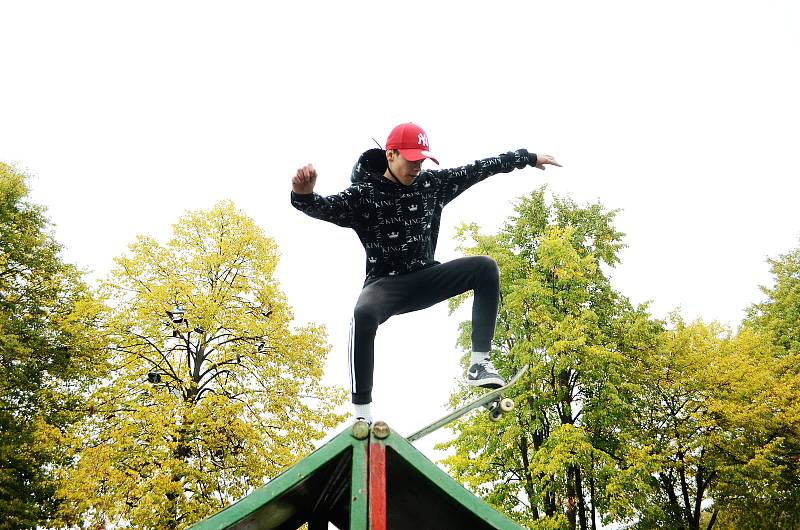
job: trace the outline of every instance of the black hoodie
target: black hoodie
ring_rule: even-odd
[[[350,187],[339,193],[325,198],[315,193],[301,194],[291,193],[291,202],[294,207],[310,216],[355,230],[366,252],[366,275],[365,286],[381,277],[413,272],[438,263],[434,259],[442,208],[466,189],[492,175],[536,165],[537,156],[523,149],[482,160],[457,168],[437,170],[422,170],[410,187],[390,181],[383,176],[387,167],[385,150],[373,148],[363,153],[352,170]]]

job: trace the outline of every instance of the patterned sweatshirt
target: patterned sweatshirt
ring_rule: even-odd
[[[363,153],[352,170],[350,187],[335,195],[323,197],[316,193],[302,194],[291,193],[291,205],[310,216],[355,230],[366,252],[366,286],[381,277],[409,273],[437,264],[434,257],[443,207],[468,188],[492,175],[536,165],[537,156],[523,149],[478,161],[461,167],[441,170],[422,170],[412,185],[406,186],[390,181],[383,176],[388,166],[383,149],[372,149]]]

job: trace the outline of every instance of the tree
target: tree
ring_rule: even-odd
[[[736,484],[722,490],[715,500],[721,511],[721,528],[751,529],[762,528],[788,529],[800,527],[800,411],[800,247],[774,259],[768,260],[773,278],[772,286],[761,288],[766,296],[765,300],[750,307],[745,321],[737,337],[743,351],[759,350],[766,376],[756,384],[751,376],[745,379],[751,388],[748,406],[731,413],[741,429],[752,440],[760,466],[755,466],[756,474],[749,481]],[[744,411],[756,407],[756,413],[747,418]],[[767,468],[770,473],[764,473],[761,468]]]
[[[730,347],[735,350],[735,355],[744,357],[749,368],[731,385],[729,406],[716,413],[728,434],[724,450],[735,458],[714,495],[714,506],[724,517],[725,524],[721,528],[754,530],[766,527],[779,530],[800,528],[800,370],[797,365],[800,359],[796,354],[776,355],[776,346],[769,341],[766,335],[745,326],[741,329]]]
[[[768,300],[751,310],[751,322],[735,335],[718,324],[699,321],[687,324],[675,313],[669,324],[652,319],[644,307],[633,308],[624,297],[612,289],[603,269],[616,263],[621,235],[612,228],[614,214],[597,205],[582,207],[556,197],[548,207],[541,190],[522,200],[512,218],[497,235],[481,235],[476,226],[462,226],[461,237],[474,243],[464,252],[491,255],[501,268],[501,302],[493,352],[495,363],[507,377],[527,362],[532,368],[515,390],[518,411],[493,426],[485,415],[466,417],[454,425],[455,439],[441,446],[454,451],[444,462],[455,476],[523,524],[535,529],[598,528],[598,520],[639,529],[760,528],[792,528],[797,527],[800,399],[797,355],[793,351],[800,311],[797,257],[794,253],[773,264],[777,280]],[[469,390],[462,387],[453,395],[453,405],[468,398]],[[462,323],[461,345],[467,348],[470,326]],[[451,307],[464,303],[463,295]]]
[[[764,335],[744,327],[735,336],[718,324],[698,321],[687,324],[673,314],[672,326],[663,332],[658,345],[636,370],[642,383],[637,407],[640,413],[631,425],[630,440],[638,446],[647,447],[649,455],[658,463],[648,486],[634,503],[637,509],[636,529],[721,529],[793,528],[797,526],[797,503],[789,502],[798,485],[796,446],[787,445],[787,433],[791,433],[791,418],[797,418],[798,378],[775,377],[788,371],[782,360],[775,362],[774,348]]]
[[[648,476],[650,461],[634,458],[644,451],[623,444],[618,426],[630,422],[635,384],[625,379],[625,363],[651,344],[659,329],[642,308],[635,309],[612,288],[602,268],[617,264],[622,234],[613,228],[614,211],[606,211],[599,203],[580,208],[568,199],[554,198],[552,206],[547,205],[543,189],[521,199],[512,218],[497,235],[481,235],[475,226],[461,227],[462,240],[472,240],[474,245],[464,249],[467,254],[487,254],[497,261],[501,271],[501,301],[493,348],[495,363],[507,377],[527,363],[531,368],[514,390],[518,407],[516,414],[503,417],[500,424],[491,425],[485,415],[469,416],[453,426],[457,437],[442,447],[454,449],[454,455],[443,461],[452,473],[500,508],[531,528],[597,528],[599,512],[621,518],[631,514],[627,498],[619,492],[626,488],[638,488]],[[462,387],[453,397],[454,404],[468,399],[469,391]],[[468,348],[469,323],[463,323],[461,345]],[[451,307],[455,307],[466,299],[460,296]],[[619,464],[636,460],[636,466]]]
[[[100,525],[129,523],[138,528],[183,528],[232,502],[275,475],[309,451],[326,430],[344,419],[333,411],[344,399],[344,391],[320,384],[327,348],[322,327],[312,325],[292,330],[292,313],[274,275],[278,259],[276,246],[252,220],[228,202],[221,202],[208,211],[189,212],[174,226],[172,238],[164,245],[142,235],[130,247],[130,254],[116,259],[116,268],[101,288],[109,308],[102,323],[114,367],[107,383],[94,394],[94,416],[82,426],[83,445],[78,462],[68,475],[69,486],[59,490],[71,509],[62,511],[65,520],[89,519]]]
[[[735,351],[723,346],[729,339],[726,330],[717,324],[706,324],[699,321],[687,325],[674,313],[671,327],[664,330],[652,351],[633,369],[641,383],[637,404],[638,415],[628,427],[630,441],[638,446],[647,448],[648,456],[658,463],[647,486],[637,500],[631,500],[636,507],[637,520],[633,528],[699,529],[705,510],[721,482],[731,478],[728,468],[734,461],[731,431],[726,429],[721,415],[731,403],[731,387],[748,367],[746,357],[736,358]],[[708,521],[710,529],[715,521]]]
[[[770,269],[774,279],[774,286],[761,288],[767,298],[764,302],[752,306],[748,311],[746,325],[768,334],[771,338],[771,342],[780,348],[786,354],[800,352],[800,247],[776,259],[769,259]]]
[[[69,460],[67,429],[83,415],[85,390],[102,369],[102,357],[93,330],[97,309],[78,270],[60,259],[61,248],[53,236],[44,208],[29,202],[25,175],[10,166],[0,162],[0,514],[0,529],[31,528],[48,523],[58,506],[53,497],[56,486],[55,469]]]

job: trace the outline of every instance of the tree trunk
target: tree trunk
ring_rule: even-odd
[[[591,508],[591,525],[592,530],[597,530],[596,514],[595,497],[594,465],[594,460],[592,457],[592,472],[589,478],[590,484]]]
[[[577,527],[577,508],[575,482],[575,467],[569,467],[567,474],[567,505],[566,513],[569,523],[570,530],[575,530]]]
[[[707,526],[706,530],[712,530],[717,518],[719,510],[715,508],[712,513],[712,515]]]
[[[553,517],[557,511],[556,498],[554,494],[550,493],[546,495],[545,502],[545,513],[547,517]]]
[[[668,513],[674,520],[674,524],[680,524],[680,529],[685,527],[682,523],[683,518],[682,515],[682,510],[677,496],[675,492],[675,485],[673,477],[659,472],[659,476],[665,493],[668,499],[668,505],[669,509]]]
[[[685,464],[683,458],[683,454],[680,455],[681,463],[679,470],[679,475],[681,484],[683,503],[683,515],[685,522],[688,526],[689,530],[699,530],[699,521],[695,518],[689,495],[689,488],[686,476]]]
[[[570,376],[570,370],[562,370],[558,375],[558,389],[560,405],[559,410],[560,421],[562,425],[573,425],[574,421],[572,415],[572,398],[569,386]],[[566,513],[571,530],[575,530],[577,526],[577,493],[579,477],[576,466],[572,466],[567,469],[567,485],[566,498],[567,502]]]
[[[530,461],[528,453],[529,446],[527,437],[524,433],[520,438],[520,445],[519,445],[522,463],[523,471],[522,473],[524,482],[524,487],[530,503],[530,509],[532,517],[537,521],[539,518],[539,509],[533,501],[535,497],[535,488],[533,478],[530,472]]]
[[[702,465],[698,465],[695,475],[695,493],[693,513],[693,518],[691,526],[697,530],[699,530],[702,511],[702,501],[705,489],[704,478],[704,469]]]
[[[588,530],[587,526],[586,507],[585,499],[583,491],[582,476],[580,468],[576,466],[575,468],[575,475],[576,489],[578,500],[578,514],[581,530]]]
[[[562,370],[558,375],[558,398],[560,402],[559,413],[560,420],[563,426],[567,424],[572,425],[574,422],[572,415],[572,398],[570,384],[570,370]]]

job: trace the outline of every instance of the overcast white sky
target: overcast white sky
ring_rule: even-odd
[[[614,286],[636,302],[651,300],[657,317],[679,307],[687,319],[700,317],[737,326],[746,307],[762,298],[758,286],[769,282],[767,259],[799,246],[800,9],[796,0],[538,1],[160,2],[38,1],[0,2],[0,159],[32,174],[32,200],[47,206],[67,259],[102,276],[138,233],[167,238],[171,224],[188,209],[204,209],[229,198],[254,218],[281,245],[280,279],[299,320],[326,324],[332,346],[327,381],[347,386],[346,345],[350,314],[363,280],[364,256],[354,232],[302,216],[289,205],[290,178],[296,168],[311,161],[319,169],[318,192],[335,193],[346,187],[355,158],[399,122],[414,121],[427,130],[433,151],[445,168],[520,147],[556,156],[565,166],[542,172],[530,169],[492,178],[464,194],[445,210],[437,257],[440,261],[457,257],[452,227],[463,221],[475,221],[493,232],[511,212],[512,200],[546,183],[554,193],[622,209],[617,225],[629,246],[613,274]],[[448,318],[445,303],[425,311],[391,319],[378,332],[375,401],[376,415],[404,435],[440,416],[459,371],[455,342],[460,315]],[[431,457],[433,442],[447,433],[417,443]]]

